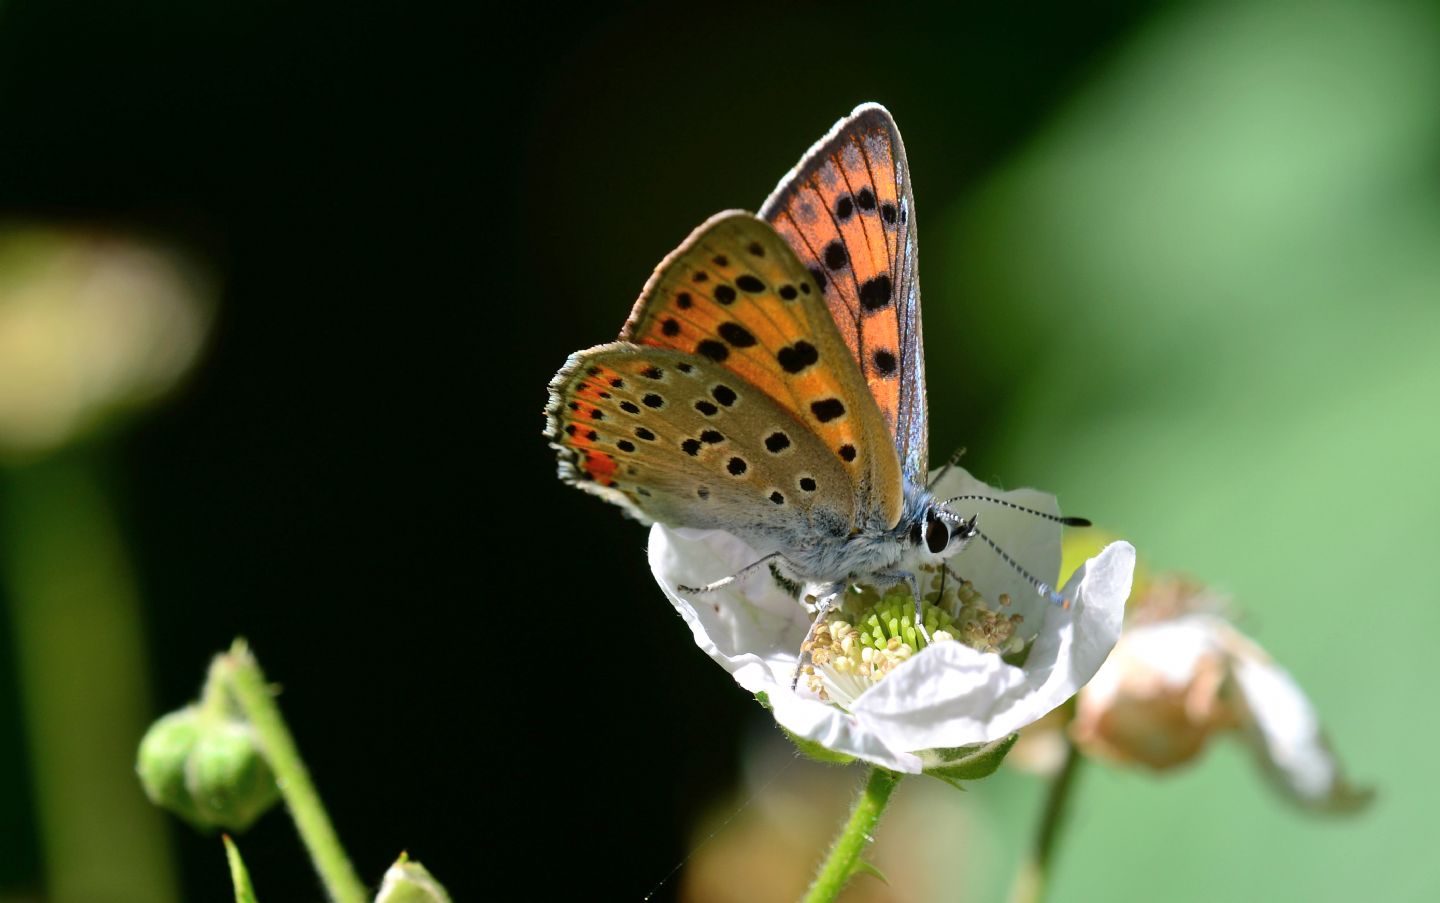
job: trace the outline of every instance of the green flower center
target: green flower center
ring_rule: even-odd
[[[845,705],[929,644],[914,623],[914,606],[908,586],[899,583],[882,594],[867,586],[861,586],[827,614],[808,649],[810,662],[803,671],[806,685],[822,699]],[[1002,611],[1011,601],[1004,593],[993,606],[966,580],[945,579],[935,572],[921,607],[921,616],[933,643],[959,641],[977,650],[1005,655],[1021,651],[1026,643],[1017,633],[1023,617]]]

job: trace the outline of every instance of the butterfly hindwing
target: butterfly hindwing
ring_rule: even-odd
[[[923,486],[927,474],[928,437],[913,195],[902,141],[890,113],[876,103],[859,106],[813,146],[764,203],[760,212],[787,241],[821,287],[841,336],[851,351],[890,430],[906,476]]]
[[[621,340],[685,353],[743,379],[805,428],[849,476],[861,519],[888,528],[898,520],[904,500],[900,465],[886,424],[830,315],[815,279],[773,227],[752,214],[733,210],[710,218],[661,263],[645,287],[621,336]]]
[[[561,477],[620,505],[642,519],[693,528],[738,530],[753,536],[772,536],[782,545],[803,530],[817,530],[842,538],[851,530],[859,514],[853,480],[837,456],[811,430],[759,389],[714,361],[671,350],[618,342],[575,353],[551,383],[547,421],[548,433],[561,458]]]

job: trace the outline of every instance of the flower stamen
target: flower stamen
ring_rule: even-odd
[[[809,653],[810,662],[803,670],[806,686],[821,699],[846,707],[862,693],[930,644],[914,623],[914,606],[907,586],[899,583],[882,594],[864,585],[826,615],[826,621],[817,627],[813,641],[802,651]],[[959,641],[981,652],[1008,654],[1023,650],[1026,641],[1018,635],[1022,615],[1001,613],[998,609],[1011,603],[1008,594],[1001,594],[997,605],[991,605],[969,580],[945,582],[937,572],[921,608],[924,625],[933,642]]]

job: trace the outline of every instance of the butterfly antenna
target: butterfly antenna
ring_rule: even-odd
[[[1049,585],[1039,580],[1032,575],[1023,567],[1009,556],[1004,550],[977,527],[972,527],[973,534],[978,536],[1003,560],[1033,587],[1041,597],[1063,609],[1068,610],[1072,606],[1072,601],[1055,592]]]
[[[955,451],[941,468],[933,475],[927,484],[927,489],[935,486],[954,467],[967,451],[966,447],[962,446]]]
[[[1080,527],[1087,527],[1092,526],[1092,522],[1088,519],[1081,517],[1075,517],[1061,516],[1019,505],[1003,499],[981,495],[960,495],[945,500],[943,504],[948,505],[953,502],[974,500],[989,502],[1016,510],[1067,526]]]

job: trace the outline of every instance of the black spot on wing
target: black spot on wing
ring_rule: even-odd
[[[756,345],[756,340],[752,333],[739,324],[729,321],[719,324],[718,331],[721,337],[732,346],[738,348],[750,347]]]
[[[810,408],[816,419],[823,423],[829,422],[843,416],[845,412],[845,407],[839,398],[828,398],[810,403]]]
[[[785,371],[792,374],[797,374],[819,361],[818,350],[811,344],[803,339],[781,349],[776,356],[778,362]]]
[[[787,434],[782,431],[777,431],[766,437],[764,441],[767,450],[773,454],[777,454],[790,447],[792,443]]]
[[[879,349],[872,354],[872,362],[877,372],[884,377],[889,377],[894,375],[896,371],[897,361],[893,352],[885,349]]]
[[[888,274],[881,274],[867,281],[861,286],[859,297],[862,308],[869,313],[885,309],[891,302],[892,287],[891,280]]]

